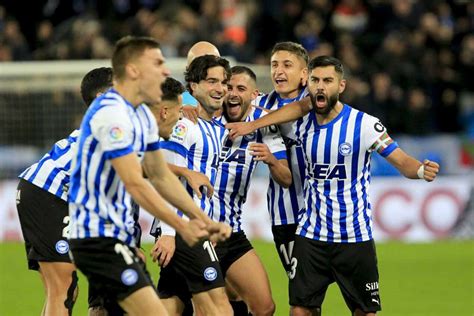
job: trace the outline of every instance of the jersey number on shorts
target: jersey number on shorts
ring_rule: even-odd
[[[65,238],[69,238],[70,232],[69,224],[70,222],[70,218],[69,216],[65,216],[63,219],[63,224],[67,225],[63,228],[62,233],[62,237]]]
[[[279,248],[280,251],[284,259],[286,266],[290,268],[287,270],[288,278],[293,279],[296,273],[297,259],[292,257],[293,248],[294,244],[294,241],[290,241],[288,244],[288,248],[285,247],[285,244],[281,244]]]
[[[125,262],[128,265],[132,264],[134,260],[133,259],[133,254],[129,248],[122,244],[118,243],[116,243],[114,247],[115,252],[122,255]]]
[[[205,241],[203,244],[203,247],[208,253],[212,262],[218,261],[218,258],[213,246],[212,245],[209,241]]]

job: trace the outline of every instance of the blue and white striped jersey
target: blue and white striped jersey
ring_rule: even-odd
[[[276,127],[272,126],[266,128],[260,129],[253,133],[243,137],[239,137],[233,141],[227,139],[224,144],[219,161],[219,166],[213,199],[214,203],[213,220],[228,223],[232,228],[234,232],[241,231],[241,217],[243,204],[245,203],[250,182],[253,173],[258,162],[254,160],[248,151],[249,144],[257,142],[266,144],[277,159],[286,159],[286,148],[280,135]],[[263,110],[252,108],[251,112],[245,120],[247,122],[255,120],[266,114]],[[219,119],[224,126],[227,122],[222,115]]]
[[[398,146],[387,134],[385,128],[378,119],[365,113],[344,105],[342,110],[334,120],[324,125],[318,125],[314,110],[302,119],[308,123],[306,129],[302,132],[301,139],[307,163],[307,174],[305,186],[305,192],[306,210],[299,222],[297,233],[302,236],[316,240],[339,243],[349,243],[366,241],[372,239],[372,228],[371,207],[369,199],[370,167],[370,153],[375,150],[385,157],[392,153]]]
[[[165,150],[165,155],[167,162],[178,166],[187,168],[206,175],[209,179],[211,184],[214,185],[216,181],[219,155],[221,154],[222,146],[228,132],[223,125],[214,119],[209,121],[199,118],[197,124],[185,118],[177,122],[168,141],[164,141],[160,142],[160,148]],[[206,192],[202,194],[201,200],[194,193],[191,187],[182,179],[183,184],[196,203],[208,216],[212,218],[213,208],[213,200],[207,197]],[[168,235],[173,234],[165,223],[162,223],[163,234]],[[178,211],[178,215],[183,216],[182,212]]]
[[[69,199],[69,208],[71,220],[70,239],[81,239],[93,237],[109,237],[116,238],[133,247],[136,243],[133,234],[135,230],[134,225],[132,198],[112,166],[111,159],[117,158],[135,152],[139,161],[143,159],[145,152],[159,149],[158,130],[155,118],[146,105],[141,105],[135,108],[113,89],[95,99],[84,116],[81,126],[81,131],[78,141],[78,149],[74,156],[70,182]]]
[[[280,225],[293,224],[297,222],[298,216],[302,212],[305,205],[303,195],[303,185],[305,164],[302,150],[298,142],[298,138],[297,131],[299,131],[303,121],[300,119],[290,125],[293,133],[282,133],[287,150],[287,156],[293,179],[292,184],[289,188],[284,188],[270,177],[269,187],[267,193],[267,199],[272,225]],[[255,100],[254,104],[260,107],[271,110],[276,110],[289,103],[302,99],[308,95],[307,89],[303,89],[296,98],[288,99],[283,99],[274,91],[264,96],[260,96]]]
[[[69,187],[70,170],[73,153],[76,146],[76,141],[79,134],[79,130],[74,130],[68,137],[57,142],[54,145],[50,152],[46,153],[38,162],[29,167],[19,175],[19,177],[55,195],[65,201],[67,201],[67,194]]]

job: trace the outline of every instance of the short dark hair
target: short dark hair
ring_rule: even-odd
[[[336,72],[341,75],[341,78],[345,77],[344,76],[344,69],[341,61],[338,59],[334,57],[330,56],[319,56],[314,58],[309,62],[308,69],[311,72],[314,68],[321,67],[334,66]]]
[[[286,51],[291,53],[304,60],[306,66],[308,63],[309,59],[307,51],[301,44],[289,41],[285,41],[287,42],[280,42],[275,44],[271,52],[271,56],[273,56],[276,52],[281,51]]]
[[[189,84],[193,82],[198,83],[202,80],[206,80],[207,76],[208,69],[219,66],[223,67],[225,71],[225,75],[227,80],[231,77],[231,69],[228,61],[224,58],[218,56],[210,55],[205,55],[196,58],[193,60],[187,69],[184,74],[188,89],[192,94],[192,90]]]
[[[83,78],[81,84],[80,90],[82,98],[86,106],[89,106],[96,97],[97,93],[105,91],[112,87],[113,83],[113,72],[111,67],[99,67],[101,68],[96,68],[88,72]]]
[[[161,86],[163,94],[162,99],[164,101],[175,101],[179,98],[177,97],[182,94],[185,90],[185,88],[183,84],[177,80],[171,77],[167,77],[165,81],[163,82]]]
[[[247,74],[255,83],[257,82],[257,78],[255,73],[248,67],[244,66],[235,66],[231,68],[232,75],[237,74]]]
[[[125,66],[130,60],[139,56],[147,49],[160,48],[160,44],[154,39],[150,37],[144,37],[126,36],[117,41],[115,45],[114,51],[112,57],[112,66],[115,77],[119,79],[123,78],[125,74]]]

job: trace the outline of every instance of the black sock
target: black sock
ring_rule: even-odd
[[[249,312],[247,306],[244,301],[230,301],[230,303],[232,307],[234,312],[234,316],[248,316],[249,314]]]

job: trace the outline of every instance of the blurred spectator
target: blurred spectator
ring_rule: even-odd
[[[61,1],[37,0],[30,3],[31,10],[25,13],[22,1],[5,1],[0,8],[0,61],[21,60],[76,59],[108,58],[117,39],[128,34],[153,36],[161,42],[166,57],[185,56],[190,46],[201,39],[215,43],[223,55],[232,55],[238,61],[267,65],[271,48],[276,42],[291,40],[300,42],[308,51],[310,56],[334,55],[343,61],[351,82],[344,96],[345,100],[382,119],[393,133],[408,133],[423,134],[435,132],[457,133],[468,132],[474,136],[474,91],[471,78],[474,71],[474,2],[449,0],[400,0],[394,1],[376,0],[180,0]]]
[[[378,72],[371,76],[371,83],[372,87],[367,105],[362,110],[367,112],[379,118],[383,122],[390,132],[394,134],[404,132],[404,111],[402,102],[403,94],[400,88],[393,83],[391,78],[387,72]]]
[[[332,17],[332,24],[334,28],[338,31],[353,33],[360,33],[364,31],[366,27],[369,18],[368,13],[364,5],[361,0],[342,0],[335,8]]]
[[[30,53],[29,48],[23,35],[20,30],[18,22],[14,19],[10,18],[10,19],[7,18],[4,23],[2,32],[1,39],[4,45],[9,47],[11,53],[11,57],[15,60],[26,60],[30,58]]]
[[[323,29],[323,22],[319,15],[313,10],[309,10],[304,13],[301,21],[295,26],[295,30],[294,32],[298,40],[308,52],[311,52],[318,48],[321,40],[320,35]]]
[[[408,106],[405,113],[403,113],[403,118],[405,125],[404,132],[414,135],[427,135],[433,131],[432,127],[433,119],[432,111],[430,102],[423,90],[418,87],[416,87],[409,90],[406,97]]]

